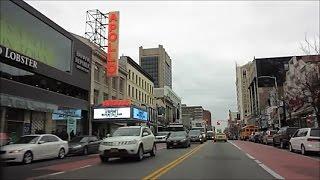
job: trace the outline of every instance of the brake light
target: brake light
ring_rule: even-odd
[[[315,142],[320,141],[320,139],[318,139],[308,138],[307,141],[310,141]]]

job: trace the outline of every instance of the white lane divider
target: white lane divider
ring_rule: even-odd
[[[255,160],[256,163],[271,175],[277,179],[286,179],[268,167],[258,160],[257,160],[252,156],[250,154],[246,153],[246,154],[250,159]],[[242,151],[240,147],[239,147],[235,144],[229,141],[229,143],[236,147],[237,148]]]

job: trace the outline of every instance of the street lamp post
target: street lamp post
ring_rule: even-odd
[[[269,78],[274,80],[275,87],[276,91],[276,99],[277,109],[278,107],[277,111],[278,117],[279,128],[281,128],[281,120],[279,110],[280,106],[279,102],[279,98],[277,81],[276,77],[272,76],[260,76],[258,77],[257,78],[257,79],[262,78]]]

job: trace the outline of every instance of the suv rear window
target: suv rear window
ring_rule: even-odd
[[[291,135],[295,133],[297,129],[298,130],[300,128],[288,128],[287,130],[287,134],[290,135],[291,133]]]
[[[320,129],[311,129],[310,136],[319,137],[320,137]]]

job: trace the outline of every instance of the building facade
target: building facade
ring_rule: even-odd
[[[159,44],[158,48],[151,48],[145,49],[142,47],[139,48],[139,54],[140,66],[149,74],[150,74],[154,81],[154,87],[157,88],[164,88],[164,86],[169,86],[172,90],[172,67],[171,58],[161,44],[160,46]]]
[[[159,121],[161,125],[167,125],[170,123],[181,123],[181,99],[170,87],[166,86],[163,87],[165,88],[155,88],[154,91],[154,96],[157,100],[156,102],[156,106],[158,110],[158,121]]]
[[[207,130],[212,130],[212,125],[211,116],[211,112],[208,110],[204,110],[203,113],[203,117],[207,125]]]
[[[8,133],[13,140],[22,135],[37,133],[58,133],[65,130],[69,133],[73,130],[75,134],[87,134],[89,124],[90,96],[91,48],[77,39],[65,30],[23,1],[0,1],[0,17],[1,27],[0,34],[1,76],[0,80],[1,88],[1,132]]]
[[[249,82],[249,71],[252,65],[252,63],[250,62],[242,66],[240,66],[236,65],[236,85],[237,99],[237,103],[238,111],[240,114],[240,119],[243,125],[246,124],[248,124],[248,118],[251,113],[250,104],[250,92],[248,88],[250,83]]]
[[[204,119],[204,110],[202,106],[188,106],[184,105],[181,107],[182,111],[182,120],[188,122],[183,122],[186,124],[192,127],[197,127],[202,126],[206,123]]]
[[[128,99],[130,99],[132,103],[132,105],[145,109],[148,113],[148,125],[151,125],[155,130],[156,128],[156,109],[154,95],[154,85],[152,77],[137,64],[133,59],[128,56],[121,56],[120,58],[120,62],[124,64],[126,64],[126,69],[128,74],[127,77],[127,95]]]
[[[127,75],[126,64],[119,62],[119,77],[107,77],[106,68],[107,56],[106,52],[99,47],[95,44],[87,39],[81,36],[72,34],[77,38],[89,46],[92,50],[91,82],[90,85],[90,103],[91,107],[97,106],[107,100],[122,100],[127,99],[126,89],[127,83]],[[98,134],[102,137],[113,132],[116,129],[121,126],[125,125],[125,123],[118,123],[103,121],[94,121],[91,114],[89,133]]]

